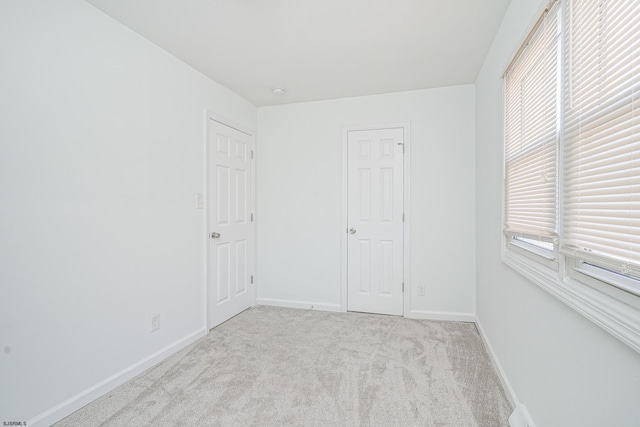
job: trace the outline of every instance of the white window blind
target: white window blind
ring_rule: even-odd
[[[527,41],[524,48],[519,52],[505,73],[505,233],[512,237],[516,236],[539,241],[554,242],[557,238],[557,148],[558,144],[559,60],[559,4],[555,3],[539,22]]]
[[[635,277],[640,277],[640,0],[568,0],[565,16],[564,77],[564,163],[562,233],[561,252],[570,257],[610,270]]]

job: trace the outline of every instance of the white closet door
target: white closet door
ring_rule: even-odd
[[[252,231],[251,203],[253,188],[251,163],[252,151],[252,136],[213,120],[208,119],[208,130],[208,172],[209,251],[209,328],[212,328],[251,306],[254,300],[252,281],[254,245]]]
[[[348,240],[347,263],[348,310],[384,314],[403,315],[403,128],[350,131],[348,135]]]

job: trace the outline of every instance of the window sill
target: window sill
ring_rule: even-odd
[[[573,279],[561,280],[559,273],[532,260],[527,257],[504,248],[501,256],[504,263],[554,296],[638,352],[640,352],[640,310],[579,282]]]

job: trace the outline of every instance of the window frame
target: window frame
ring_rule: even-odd
[[[553,244],[554,248],[550,253],[546,253],[543,248],[538,248],[534,245],[526,242],[518,241],[515,236],[505,235],[506,246],[507,248],[527,257],[536,262],[554,270],[559,272],[559,268],[558,255],[559,257],[558,246],[556,243]]]
[[[636,280],[586,263],[578,257],[572,257],[562,254],[559,249],[563,231],[558,226],[558,240],[553,242],[554,249],[551,254],[528,243],[516,241],[517,235],[502,232],[501,259],[505,264],[519,273],[638,352],[640,352],[640,288],[635,288]],[[558,195],[557,224],[561,224],[563,192],[563,139],[564,113],[561,102],[558,107],[560,134],[557,150]],[[548,10],[554,5],[555,1],[551,1],[536,15],[536,19],[526,32],[522,43],[518,44],[518,49],[509,62],[506,71],[523,51],[523,47],[543,20]],[[506,217],[506,157],[502,158],[503,171],[502,192],[502,223],[504,228]],[[506,111],[503,109],[503,148],[506,148]],[[559,14],[564,14],[565,0],[557,0],[560,8]],[[503,77],[503,107],[506,101],[506,79]],[[559,55],[561,55],[564,31],[564,26],[559,39]],[[563,73],[562,56],[558,60],[559,73]],[[561,95],[563,90],[561,85],[558,89]]]

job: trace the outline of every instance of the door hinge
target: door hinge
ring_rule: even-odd
[[[398,145],[402,146],[402,150],[404,154],[405,151],[405,144],[403,143],[398,143]]]
[[[402,216],[402,222],[405,222],[405,213],[403,213]]]
[[[255,158],[254,157],[254,152],[255,151],[251,150],[251,159]]]
[[[252,212],[250,215],[251,222],[255,221],[254,220],[254,215]]]
[[[254,282],[254,277],[255,276],[251,275],[251,284],[255,283]]]
[[[402,292],[404,292],[404,281],[402,284]]]

